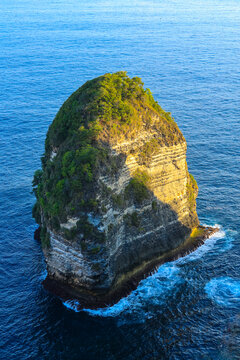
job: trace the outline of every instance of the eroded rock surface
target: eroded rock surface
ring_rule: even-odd
[[[49,129],[46,140],[45,155],[42,160],[43,169],[36,172],[33,183],[37,201],[32,213],[41,227],[41,238],[48,271],[48,278],[67,286],[72,295],[88,293],[92,296],[103,297],[119,287],[138,270],[154,259],[178,247],[188,239],[193,229],[197,228],[199,223],[196,211],[197,184],[193,177],[189,174],[186,161],[186,142],[175,122],[154,100],[149,90],[145,90],[139,78],[130,79],[124,72],[108,74],[88,82],[75,92],[63,105]]]

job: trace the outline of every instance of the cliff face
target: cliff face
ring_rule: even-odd
[[[44,170],[36,172],[33,182],[37,200],[33,213],[41,228],[41,236],[49,278],[67,284],[74,294],[84,291],[100,296],[118,288],[128,278],[155,258],[162,255],[184,243],[192,231],[199,224],[196,209],[197,184],[188,172],[186,160],[186,142],[173,119],[154,100],[149,90],[144,90],[140,78],[129,79],[124,72],[104,76],[87,83],[70,97],[60,110],[48,131],[45,155],[42,160]],[[107,107],[110,102],[112,108]]]

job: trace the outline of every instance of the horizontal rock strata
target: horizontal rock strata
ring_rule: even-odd
[[[136,289],[140,281],[156,272],[161,265],[167,262],[174,261],[189,254],[194,251],[200,246],[203,245],[206,240],[220,230],[217,228],[198,226],[202,231],[200,236],[193,237],[189,237],[185,242],[175,249],[168,252],[161,256],[155,258],[150,261],[144,263],[134,271],[126,274],[120,279],[119,283],[110,289],[108,293],[100,294],[93,293],[89,290],[87,293],[85,288],[83,289],[70,286],[68,282],[55,279],[49,276],[43,281],[44,287],[50,292],[59,297],[64,301],[73,300],[79,301],[77,307],[79,311],[83,308],[95,309],[108,306],[111,306],[118,302],[121,298],[127,296],[132,291]]]
[[[47,266],[48,277],[44,284],[50,289],[52,283],[55,290],[59,282],[59,289],[67,289],[68,293],[83,299],[85,293],[87,302],[102,304],[119,298],[120,294],[127,293],[124,289],[133,288],[138,281],[158,264],[169,256],[175,258],[178,254],[169,255],[175,249],[184,253],[196,246],[188,241],[192,231],[198,229],[199,223],[196,210],[197,183],[189,173],[186,160],[187,143],[177,125],[169,113],[165,112],[153,98],[150,90],[144,90],[140,78],[130,79],[124,72],[108,74],[88,82],[79,89],[64,103],[50,127],[46,138],[45,153],[42,159],[42,169],[35,173],[33,184],[37,201],[33,209],[33,214],[41,229],[40,235]],[[214,230],[204,229],[202,236],[209,234]],[[185,249],[181,250],[182,244],[187,244]]]

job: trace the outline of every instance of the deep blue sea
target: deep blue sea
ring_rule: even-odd
[[[225,360],[240,359],[240,151],[240,0],[108,0],[47,0],[1,0],[0,7],[0,354],[0,360],[50,359],[73,360],[133,360],[174,359],[199,360],[204,359]],[[137,290],[114,306],[103,310],[74,312],[74,303],[64,304],[43,289],[41,282],[45,275],[45,267],[40,245],[32,238],[36,226],[30,214],[34,199],[30,189],[34,171],[40,167],[40,158],[44,150],[44,141],[47,129],[61,105],[69,95],[86,81],[102,74],[126,69],[130,76],[140,76],[163,108],[173,114],[188,143],[188,165],[199,184],[198,212],[201,223],[219,226],[220,231],[195,252],[177,261],[161,266],[158,272],[141,282]]]

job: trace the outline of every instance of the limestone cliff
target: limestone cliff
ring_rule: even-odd
[[[47,265],[48,278],[66,285],[69,292],[74,296],[87,293],[101,298],[119,288],[129,278],[156,258],[178,247],[188,239],[193,229],[199,225],[196,209],[197,184],[188,171],[186,160],[186,141],[170,114],[164,111],[153,98],[150,90],[143,90],[143,84],[139,78],[130,79],[123,71],[115,74],[107,74],[88,82],[75,92],[62,106],[48,131],[45,147],[45,154],[42,160],[42,169],[35,173],[33,184],[37,200],[32,213],[41,228],[41,238]]]

